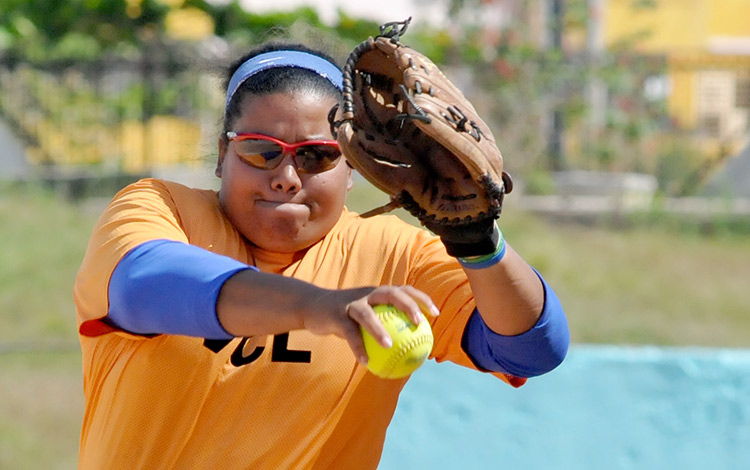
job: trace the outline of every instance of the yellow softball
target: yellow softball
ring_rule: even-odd
[[[429,323],[426,319],[418,325],[414,324],[405,313],[392,305],[377,305],[373,308],[393,341],[393,346],[389,348],[382,347],[373,336],[361,328],[368,359],[367,368],[378,377],[389,379],[397,379],[407,376],[421,366],[428,357],[432,349],[433,343],[433,336]]]

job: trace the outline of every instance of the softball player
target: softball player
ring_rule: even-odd
[[[80,446],[80,469],[232,468],[261,469],[376,469],[387,429],[406,379],[387,380],[374,377],[363,365],[367,360],[359,330],[361,325],[387,347],[389,338],[371,306],[390,302],[407,313],[414,322],[429,321],[436,337],[431,357],[488,373],[517,388],[528,378],[548,372],[562,362],[570,342],[565,316],[553,289],[499,236],[496,253],[481,265],[470,266],[449,256],[438,237],[389,215],[364,219],[345,208],[345,197],[352,184],[352,172],[331,133],[327,114],[341,99],[341,71],[328,56],[303,46],[272,44],[248,54],[228,69],[224,129],[218,140],[217,176],[221,179],[220,191],[201,190],[162,180],[146,179],[124,188],[112,200],[95,227],[74,288],[83,360],[85,409]]]

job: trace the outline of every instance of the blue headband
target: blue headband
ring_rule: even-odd
[[[310,70],[327,79],[339,90],[343,90],[342,72],[333,64],[327,60],[314,54],[300,51],[282,50],[260,54],[251,58],[242,64],[234,73],[228,85],[225,109],[229,104],[234,94],[242,83],[250,77],[264,70],[280,67],[292,67]]]

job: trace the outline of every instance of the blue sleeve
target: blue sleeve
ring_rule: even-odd
[[[467,324],[462,340],[462,347],[478,368],[488,371],[505,373],[518,377],[528,378],[544,374],[554,369],[564,360],[568,350],[570,339],[567,321],[563,309],[557,296],[542,277],[537,273],[544,287],[545,299],[543,311],[536,325],[527,332],[514,336],[503,336],[492,331],[485,323],[478,311],[474,311]]]
[[[239,271],[254,268],[231,258],[213,253],[198,247],[179,242],[166,240],[153,240],[137,246],[121,259],[110,278],[108,320],[121,329],[138,334],[175,334],[214,339],[229,339],[233,337],[219,323],[216,312],[216,302],[221,288],[226,280]]]

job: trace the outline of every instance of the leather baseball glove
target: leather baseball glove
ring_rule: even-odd
[[[380,35],[362,42],[350,53],[343,70],[343,112],[341,120],[335,121],[335,108],[330,115],[332,130],[350,164],[374,185],[391,196],[391,203],[362,215],[374,215],[402,206],[417,218],[423,225],[441,237],[451,255],[460,257],[482,255],[493,252],[498,241],[495,220],[500,215],[504,194],[512,190],[512,180],[503,170],[503,160],[491,131],[459,89],[454,86],[430,59],[399,41],[412,19],[402,22],[388,23],[380,27]]]

